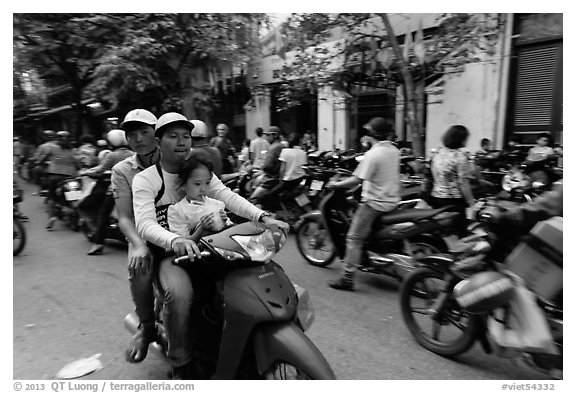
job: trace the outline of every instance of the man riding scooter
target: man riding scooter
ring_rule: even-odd
[[[392,143],[395,132],[391,122],[381,117],[372,118],[364,127],[368,132],[366,138],[371,145],[370,149],[365,153],[364,158],[358,166],[351,177],[337,182],[330,181],[326,187],[333,188],[351,188],[362,183],[362,202],[355,213],[347,235],[344,265],[340,278],[328,283],[331,288],[342,290],[354,290],[353,276],[361,260],[364,243],[371,233],[374,221],[384,214],[396,208],[397,203],[401,200],[400,193],[400,152]]]
[[[97,180],[97,184],[94,188],[92,194],[83,201],[79,206],[79,211],[86,210],[91,204],[96,208],[97,212],[95,223],[95,230],[91,240],[94,244],[88,252],[88,255],[101,255],[103,252],[106,232],[109,221],[109,217],[114,207],[114,199],[109,189],[109,180],[106,176]],[[124,130],[115,129],[108,132],[107,139],[109,145],[112,151],[106,155],[101,163],[97,166],[80,172],[79,176],[102,176],[108,171],[112,169],[114,165],[135,154],[129,148]]]
[[[163,319],[169,344],[168,349],[168,357],[173,369],[172,378],[179,379],[194,377],[196,372],[191,339],[187,333],[191,320],[190,309],[193,299],[193,290],[190,278],[179,266],[173,264],[173,255],[180,256],[188,255],[191,260],[200,257],[200,251],[194,241],[166,230],[167,223],[164,218],[169,206],[181,200],[185,191],[177,184],[179,168],[190,154],[191,144],[191,133],[194,127],[185,116],[172,112],[161,116],[155,126],[155,133],[161,152],[161,159],[157,164],[138,173],[134,178],[132,185],[133,204],[136,227],[140,237],[148,241],[148,247],[154,252],[154,263],[158,265],[154,270],[157,274],[160,290],[166,294],[163,307]],[[288,226],[271,218],[270,214],[257,208],[225,186],[216,176],[212,176],[208,185],[207,196],[223,201],[228,209],[232,212],[252,220],[282,227]]]

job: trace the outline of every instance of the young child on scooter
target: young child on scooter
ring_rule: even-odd
[[[213,166],[210,162],[198,157],[189,157],[179,170],[178,177],[179,183],[186,193],[185,197],[175,204],[170,206],[167,213],[168,224],[170,231],[182,236],[196,240],[202,236],[220,231],[232,223],[226,216],[224,202],[206,196],[213,173]]]

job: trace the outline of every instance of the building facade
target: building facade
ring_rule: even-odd
[[[423,119],[426,151],[440,146],[443,133],[453,124],[463,124],[472,132],[467,149],[476,151],[482,138],[492,139],[495,148],[502,148],[510,137],[516,136],[525,144],[534,144],[536,134],[549,131],[556,143],[562,143],[562,38],[562,14],[491,14],[501,26],[493,51],[480,54],[480,60],[456,67],[423,86],[425,93]],[[248,70],[247,83],[252,92],[252,100],[245,106],[247,134],[249,138],[256,127],[267,127],[272,124],[279,126],[286,132],[311,130],[316,133],[319,150],[347,149],[355,147],[363,124],[375,115],[394,118],[399,139],[410,143],[411,133],[406,121],[403,86],[385,78],[353,81],[345,91],[330,85],[319,88],[311,98],[316,104],[307,103],[301,107],[278,116],[274,103],[274,86],[283,82],[281,75],[282,65],[291,58],[289,52],[284,59],[276,55],[266,56],[251,63]],[[433,31],[438,14],[404,14],[402,18],[389,15],[395,31],[402,43],[406,40],[408,30],[413,37],[419,27],[425,31]],[[342,38],[335,34],[333,43]]]

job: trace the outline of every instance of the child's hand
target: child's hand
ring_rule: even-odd
[[[208,229],[209,231],[212,227],[214,219],[213,217],[214,213],[212,212],[211,212],[204,215],[200,218],[200,225],[201,225],[203,229]]]
[[[219,213],[222,220],[222,222],[226,223],[228,219],[226,212],[224,210],[220,210]]]

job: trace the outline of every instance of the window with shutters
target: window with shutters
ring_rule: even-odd
[[[562,96],[562,42],[544,44],[517,48],[511,89],[508,136],[509,137],[513,134],[520,136],[523,143],[530,144],[534,143],[539,132],[551,132],[554,141],[562,141],[562,107],[563,103]]]
[[[545,34],[536,27],[543,25],[541,19],[552,18],[558,19],[558,15],[551,14],[541,15],[535,15],[521,16],[517,34],[511,66],[511,82],[510,86],[507,138],[514,134],[520,137],[521,143],[530,144],[534,143],[539,132],[550,132],[556,142],[562,141],[562,87],[563,75],[562,62],[563,52],[561,30],[559,36],[556,30]]]
[[[514,127],[520,127],[527,126],[546,127],[550,126],[551,122],[555,75],[555,68],[557,47],[553,47],[533,48],[518,51],[518,60],[515,107],[514,112]]]

